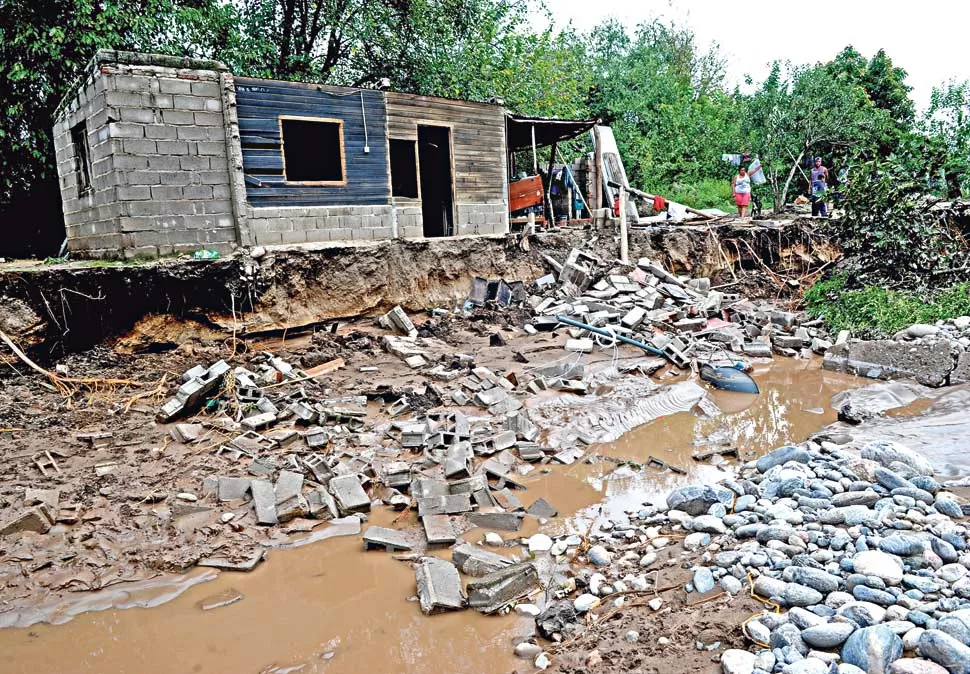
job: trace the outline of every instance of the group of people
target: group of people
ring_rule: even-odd
[[[829,217],[826,201],[826,194],[829,183],[829,169],[823,165],[822,157],[816,157],[810,174],[810,198],[813,216]],[[752,182],[746,166],[742,162],[737,173],[732,180],[732,189],[739,216],[743,218],[747,217],[748,208],[751,202],[751,192]]]

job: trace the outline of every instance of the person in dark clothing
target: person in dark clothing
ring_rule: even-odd
[[[826,183],[823,177],[820,175],[812,179],[811,190],[812,216],[828,217],[827,206],[825,201],[826,193]]]

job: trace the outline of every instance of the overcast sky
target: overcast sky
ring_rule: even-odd
[[[918,107],[927,106],[932,88],[950,79],[970,80],[970,0],[921,0],[917,2],[858,0],[823,0],[814,2],[782,0],[750,2],[698,0],[546,0],[560,26],[570,21],[580,30],[587,30],[607,18],[616,18],[629,26],[657,17],[691,27],[701,46],[716,42],[727,60],[730,84],[740,83],[747,73],[759,81],[767,75],[770,62],[775,60],[810,63],[830,60],[849,43],[868,58],[883,47],[895,64],[906,69]]]

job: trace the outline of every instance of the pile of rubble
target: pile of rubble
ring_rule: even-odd
[[[862,446],[861,453],[822,439],[782,448],[744,466],[736,479],[678,489],[666,496],[666,507],[647,506],[624,517],[602,521],[592,534],[585,560],[591,565],[549,591],[554,599],[536,619],[538,633],[557,642],[581,634],[605,612],[616,610],[637,594],[650,596],[649,609],[660,616],[669,609],[662,593],[678,588],[653,588],[644,575],[661,567],[690,566],[693,580],[682,589],[712,599],[718,593],[734,595],[748,590],[776,610],[753,616],[742,626],[752,650],[726,650],[719,655],[724,674],[860,674],[864,672],[958,674],[970,673],[970,553],[966,520],[970,506],[933,478],[928,461],[902,445],[878,441]],[[537,665],[546,666],[550,657],[543,652]],[[629,641],[638,639],[635,631],[627,634]]]
[[[880,379],[914,379],[920,384],[936,387],[970,382],[970,315],[932,324],[915,324],[897,333],[893,339],[864,341],[852,340],[839,344],[827,353],[822,365],[827,369],[852,373],[862,376]]]
[[[689,368],[692,362],[730,365],[745,361],[745,357],[769,358],[776,354],[792,357],[823,353],[831,346],[820,320],[811,320],[805,315],[780,310],[767,303],[756,303],[712,287],[708,278],[684,278],[673,275],[651,260],[642,257],[635,265],[609,264],[590,254],[574,249],[562,264],[546,255],[546,260],[556,271],[535,281],[535,292],[525,300],[535,313],[535,319],[524,328],[528,331],[549,331],[561,326],[556,316],[565,316],[610,333],[637,340],[662,352],[671,363],[683,369]],[[566,350],[587,353],[593,350],[597,341],[581,328],[570,328],[571,339],[565,343]],[[609,344],[609,338],[599,338],[600,345]]]

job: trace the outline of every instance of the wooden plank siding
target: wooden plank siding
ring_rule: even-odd
[[[504,204],[506,199],[506,145],[505,112],[502,106],[497,105],[388,92],[387,97],[388,138],[411,140],[417,140],[418,125],[446,126],[451,128],[456,203],[487,204]],[[407,203],[420,203],[418,199],[394,199]]]
[[[386,106],[383,92],[281,81],[235,77],[236,97],[248,204],[256,207],[301,206],[386,205],[390,203],[386,124]],[[283,176],[283,159],[279,116],[343,120],[344,174],[346,185],[305,185],[286,183]],[[366,142],[370,152],[365,154],[364,114],[366,114]]]

